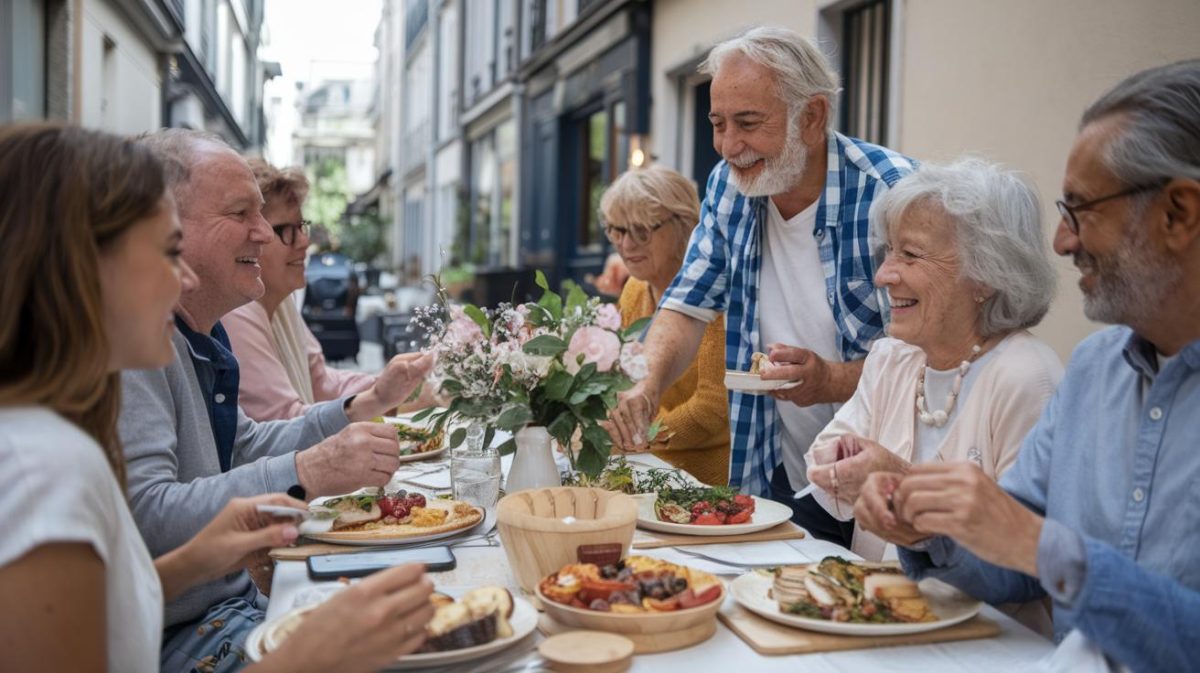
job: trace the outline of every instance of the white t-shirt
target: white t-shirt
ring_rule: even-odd
[[[813,235],[818,201],[788,220],[784,220],[774,203],[768,198],[768,216],[764,234],[759,303],[760,338],[764,351],[769,344],[778,343],[805,348],[830,361],[842,362],[837,347],[838,333],[826,287],[817,242]],[[776,403],[781,429],[781,446],[792,489],[798,491],[807,486],[806,465],[803,457],[820,431],[831,421],[839,405],[821,404],[805,407],[784,401]]]
[[[159,577],[101,447],[84,432],[49,409],[38,407],[0,408],[0,515],[5,522],[5,532],[0,537],[0,570],[39,546],[55,543],[89,543],[105,565],[105,579],[108,670],[125,672],[158,671],[163,615],[163,598]]]

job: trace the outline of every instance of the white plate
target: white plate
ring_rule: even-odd
[[[514,595],[514,611],[509,621],[514,633],[506,638],[500,638],[488,643],[473,647],[443,652],[411,654],[405,656],[385,670],[391,671],[416,669],[459,663],[478,659],[503,650],[514,645],[530,634],[536,628],[538,617],[536,609],[525,599]],[[315,606],[310,606],[290,611],[273,622],[261,625],[252,631],[247,640],[246,650],[254,661],[261,661],[261,653],[258,643],[267,643],[261,649],[277,646],[274,630],[280,625]]]
[[[494,509],[484,509],[484,517],[473,526],[454,530],[418,536],[394,538],[363,539],[359,540],[347,539],[332,532],[328,533],[316,533],[306,534],[305,537],[310,540],[340,545],[368,547],[379,546],[400,546],[443,539],[466,534],[471,531],[479,530],[484,531],[490,530],[495,519]],[[322,498],[312,500],[311,505],[319,505]],[[426,495],[427,499],[433,496]]]
[[[800,381],[776,380],[763,380],[759,374],[727,370],[725,374],[724,383],[725,387],[730,390],[751,393],[758,393],[776,390],[784,390],[792,388],[800,384]]]
[[[964,621],[976,615],[982,607],[982,603],[967,596],[953,587],[931,577],[921,581],[918,586],[933,612],[940,619],[932,622],[881,624],[848,623],[817,619],[782,613],[776,601],[769,597],[768,592],[774,582],[770,576],[756,572],[750,572],[739,577],[731,583],[731,591],[734,598],[742,607],[769,620],[788,626],[814,631],[839,635],[862,636],[881,636],[904,635],[941,629]]]
[[[435,458],[443,454],[447,448],[445,445],[440,448],[432,451],[430,451],[399,456],[399,462],[404,463]]]
[[[793,512],[789,506],[769,500],[754,495],[755,509],[750,522],[741,524],[717,525],[705,525],[683,524],[659,521],[653,509],[657,494],[642,494],[634,496],[638,503],[638,513],[637,526],[643,529],[668,533],[699,536],[727,536],[751,533],[768,529],[791,519]]]

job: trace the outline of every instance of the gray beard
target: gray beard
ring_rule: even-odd
[[[807,149],[801,141],[795,124],[789,123],[789,129],[783,150],[777,157],[765,159],[763,169],[757,177],[747,180],[739,176],[734,168],[730,172],[730,180],[741,193],[748,197],[770,196],[785,193],[798,185],[804,176],[808,153]]]
[[[1150,246],[1145,228],[1139,216],[1134,221],[1116,253],[1108,258],[1098,258],[1080,250],[1075,256],[1076,266],[1095,270],[1097,280],[1095,288],[1089,293],[1084,292],[1084,313],[1090,320],[1112,324],[1141,325],[1152,319],[1185,274],[1183,267],[1157,255]]]

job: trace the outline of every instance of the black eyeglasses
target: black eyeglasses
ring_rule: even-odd
[[[272,225],[273,231],[283,244],[290,247],[294,245],[297,237],[298,233],[303,233],[307,238],[311,230],[311,223],[306,220],[302,220],[299,224],[291,223]]]
[[[644,245],[649,242],[654,232],[664,226],[666,222],[659,222],[648,226],[636,225],[628,227],[620,227],[610,224],[606,224],[604,228],[605,233],[609,241],[614,245],[619,245],[627,235],[631,237],[634,243],[638,245]]]
[[[1104,202],[1159,189],[1166,185],[1169,180],[1161,179],[1155,182],[1133,187],[1076,205],[1068,205],[1064,200],[1056,200],[1056,205],[1063,219],[1067,222],[1068,228],[1074,236],[1079,234],[1079,223],[1077,217],[1077,212],[1091,209]]]

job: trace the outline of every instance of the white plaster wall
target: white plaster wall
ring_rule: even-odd
[[[157,54],[133,27],[106,0],[84,0],[81,55],[80,124],[120,134],[129,134],[156,129],[161,126],[161,79],[158,69]],[[105,91],[104,60],[104,39],[106,35],[115,42],[114,60]]]

